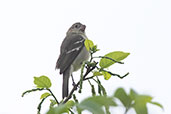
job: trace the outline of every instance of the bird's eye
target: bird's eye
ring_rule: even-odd
[[[79,25],[77,24],[76,23],[75,28],[79,28]]]

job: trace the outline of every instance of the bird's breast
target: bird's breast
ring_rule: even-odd
[[[76,71],[81,68],[81,66],[83,62],[88,60],[90,55],[90,54],[84,46],[83,48],[72,64],[73,70],[74,71]]]

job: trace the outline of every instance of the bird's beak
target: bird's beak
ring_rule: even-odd
[[[86,25],[82,25],[80,29],[83,33],[84,32],[86,28]]]

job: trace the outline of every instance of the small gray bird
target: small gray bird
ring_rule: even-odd
[[[60,50],[60,54],[58,59],[56,63],[56,68],[54,69],[60,69],[60,74],[63,74],[63,78],[62,93],[62,97],[64,98],[68,96],[68,92],[69,78],[72,74],[72,72],[76,71],[81,68],[82,62],[88,60],[90,54],[89,53],[86,49],[84,45],[84,42],[87,38],[85,34],[85,30],[86,26],[78,22],[78,23],[73,24],[69,29],[66,34],[66,36],[61,45]]]

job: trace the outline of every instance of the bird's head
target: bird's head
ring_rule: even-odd
[[[80,34],[85,33],[85,28],[87,27],[79,22],[78,22],[76,23],[75,23],[71,26],[67,32],[67,34],[73,33],[77,33]]]

